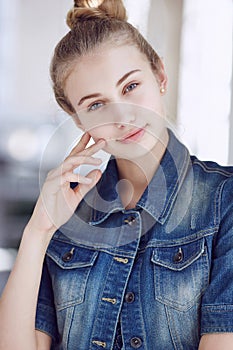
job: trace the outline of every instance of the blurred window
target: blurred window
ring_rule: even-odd
[[[181,137],[193,153],[203,159],[209,159],[217,161],[223,164],[227,164],[229,159],[229,137],[230,123],[233,123],[233,116],[230,117],[231,110],[232,86],[231,82],[232,76],[232,62],[233,40],[232,36],[233,14],[233,0],[184,0],[183,7],[183,19],[181,43],[181,55],[179,89],[178,114],[178,125]]]

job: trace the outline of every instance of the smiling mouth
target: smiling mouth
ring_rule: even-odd
[[[138,141],[144,134],[145,133],[145,129],[143,128],[139,128],[135,129],[130,132],[117,140],[118,141],[122,143],[129,143]]]

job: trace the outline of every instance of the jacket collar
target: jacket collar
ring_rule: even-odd
[[[161,161],[160,165],[148,186],[137,204],[136,209],[140,210],[140,209],[144,210],[152,216],[157,221],[162,224],[164,224],[173,206],[180,188],[184,180],[190,165],[190,156],[188,151],[184,145],[180,143],[171,130],[168,130],[169,134],[169,140],[167,148]],[[100,181],[97,185],[87,196],[86,202],[89,203],[89,209],[91,206],[91,220],[88,222],[92,225],[96,225],[104,221],[111,213],[119,211],[125,211],[117,191],[117,184],[119,180],[115,158],[111,157],[106,169]]]

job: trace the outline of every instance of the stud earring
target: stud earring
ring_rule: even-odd
[[[163,94],[165,93],[165,89],[162,85],[160,88],[160,93]]]

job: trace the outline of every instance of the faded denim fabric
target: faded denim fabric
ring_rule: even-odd
[[[36,328],[51,335],[53,339],[52,349],[75,350],[118,349],[117,339],[122,341],[122,349],[127,350],[137,349],[144,350],[197,350],[201,335],[205,333],[218,332],[233,332],[233,199],[233,167],[222,167],[212,162],[203,162],[190,155],[186,148],[177,140],[173,133],[169,131],[169,143],[160,165],[148,187],[137,204],[136,209],[125,210],[122,206],[118,193],[119,182],[114,158],[110,160],[106,170],[96,188],[89,192],[70,221],[56,232],[48,248],[45,260],[38,302],[36,321]]]

